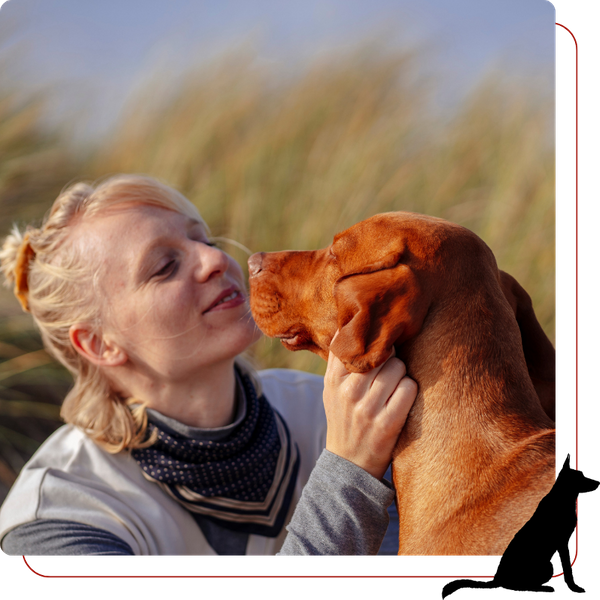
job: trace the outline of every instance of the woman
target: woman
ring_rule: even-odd
[[[332,355],[324,378],[287,370],[252,371],[238,356],[261,336],[250,314],[240,265],[210,242],[207,228],[194,206],[174,189],[146,176],[122,175],[108,179],[96,188],[79,183],[60,194],[40,229],[29,228],[23,236],[17,229],[7,238],[0,256],[5,276],[25,310],[32,314],[48,351],[71,371],[75,382],[60,412],[66,423],[44,443],[22,471],[0,511],[0,537],[4,552],[17,554],[374,554],[383,539],[393,492],[381,480],[390,461],[392,451],[416,394],[416,384],[405,376],[404,364],[392,357],[382,367],[364,375],[349,374]]]

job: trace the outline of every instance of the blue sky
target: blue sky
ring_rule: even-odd
[[[70,90],[78,89],[93,111],[95,107],[107,118],[118,110],[126,98],[132,82],[145,72],[151,72],[159,61],[168,71],[179,71],[192,59],[209,58],[242,40],[252,39],[257,43],[259,59],[283,68],[311,59],[330,50],[343,49],[370,35],[386,35],[390,43],[402,46],[418,44],[428,50],[423,68],[434,73],[442,94],[452,98],[459,96],[487,67],[501,63],[513,75],[529,77],[544,74],[551,89],[554,54],[554,6],[545,0],[146,0],[10,0],[0,7],[0,27],[12,27],[12,34],[4,44],[22,48],[17,74],[20,79],[54,87],[57,106],[69,106]]]

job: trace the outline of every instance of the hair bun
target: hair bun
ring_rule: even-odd
[[[20,247],[17,254],[14,272],[15,285],[14,290],[15,295],[19,301],[24,311],[29,312],[29,303],[28,298],[29,294],[28,277],[30,264],[35,256],[35,252],[29,242],[29,231],[24,236]]]

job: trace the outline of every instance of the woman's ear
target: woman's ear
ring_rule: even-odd
[[[70,326],[69,334],[72,345],[79,354],[95,365],[108,367],[113,366],[119,366],[125,363],[128,358],[126,354],[122,348],[112,340],[96,332],[89,324],[81,323],[77,323]]]

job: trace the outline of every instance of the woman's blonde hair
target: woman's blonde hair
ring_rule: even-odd
[[[100,370],[77,352],[70,341],[69,330],[72,324],[84,321],[101,332],[100,301],[96,282],[97,266],[67,239],[77,223],[117,204],[136,202],[155,205],[176,211],[200,222],[208,230],[196,207],[179,192],[155,179],[141,175],[115,175],[95,185],[79,183],[68,186],[56,199],[40,228],[27,227],[23,233],[15,226],[4,242],[0,255],[1,267],[6,279],[6,285],[13,285],[15,293],[25,311],[30,312],[39,330],[46,349],[71,372],[74,378],[74,386],[64,400],[61,415],[64,420],[83,429],[87,435],[111,453],[142,447],[152,442],[145,439],[147,422],[144,402],[130,398],[123,398],[111,389],[107,380]]]

